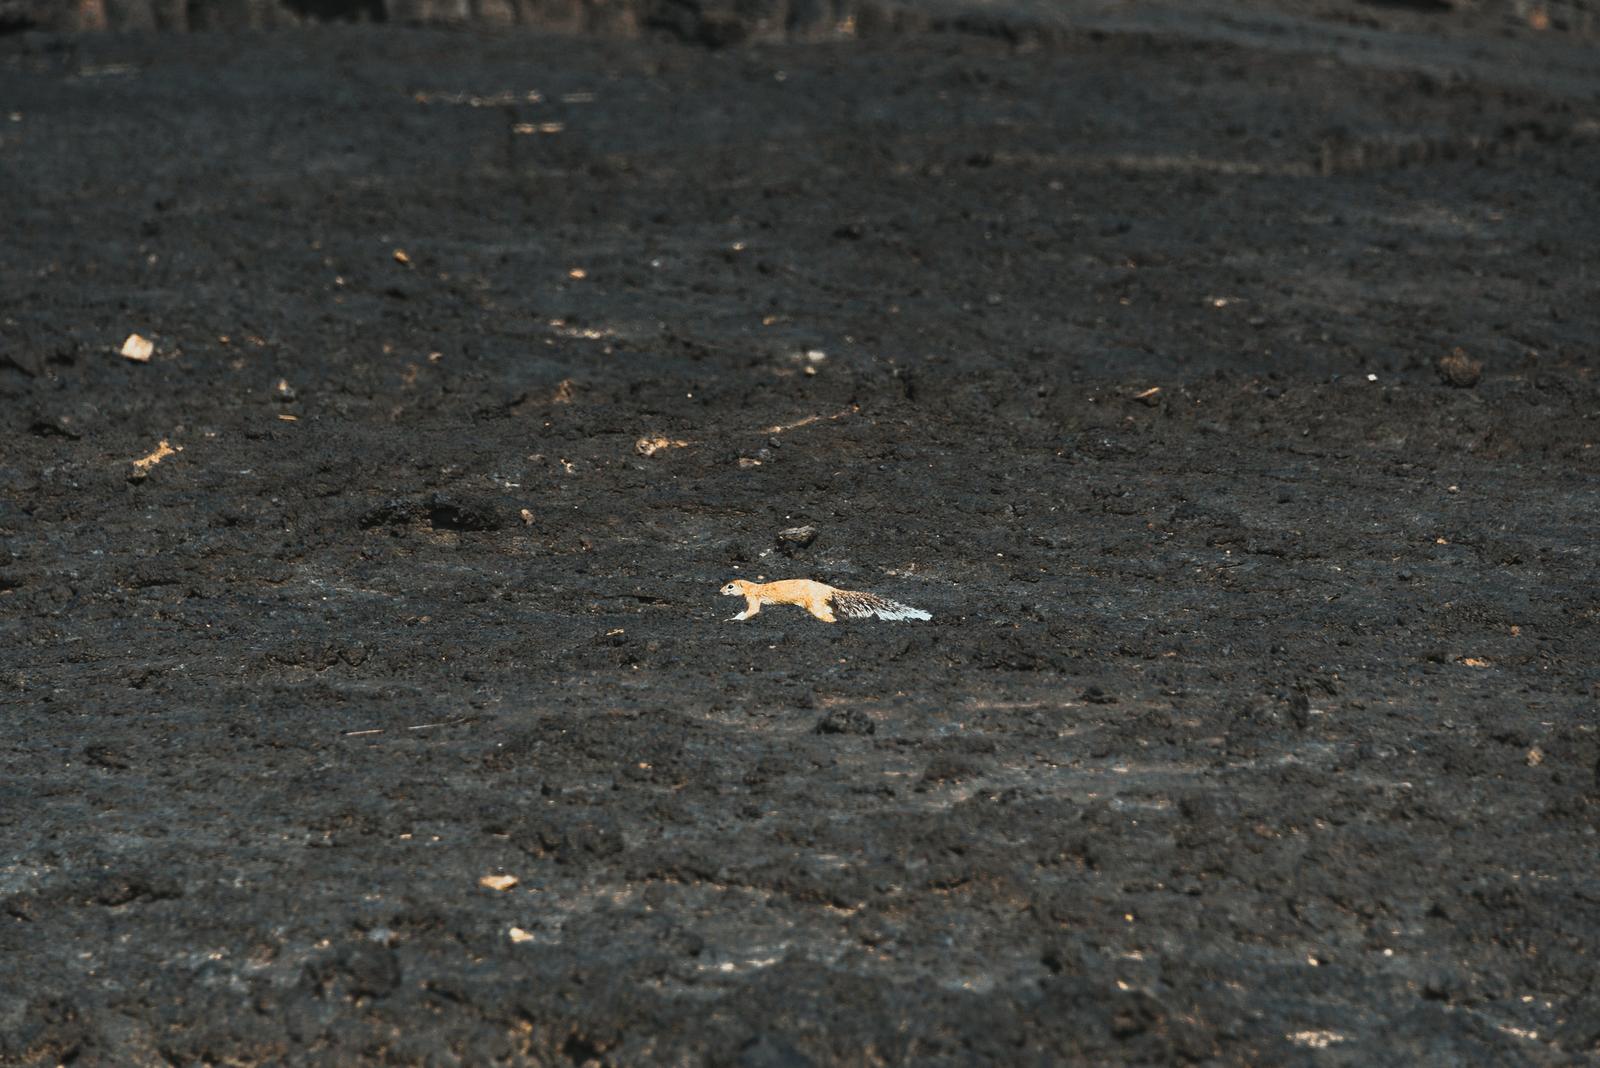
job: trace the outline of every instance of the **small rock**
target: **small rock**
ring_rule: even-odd
[[[149,362],[153,354],[154,348],[153,342],[134,332],[126,338],[120,349],[120,355],[129,360],[142,363]]]
[[[787,556],[793,557],[799,552],[809,547],[815,540],[818,534],[816,526],[807,525],[780,530],[776,536],[777,548]]]
[[[507,874],[491,874],[480,877],[478,881],[481,886],[494,891],[504,891],[514,888],[519,884],[519,880],[516,876]]]
[[[671,439],[663,436],[641,437],[635,443],[635,452],[642,457],[650,457],[669,449],[689,447],[690,441],[679,439]]]
[[[1484,366],[1482,361],[1471,359],[1462,348],[1457,347],[1449,354],[1440,358],[1437,364],[1437,369],[1442,379],[1446,384],[1459,388],[1470,388],[1479,383]]]
[[[1090,686],[1083,691],[1081,696],[1084,701],[1091,704],[1110,704],[1117,703],[1117,697],[1104,691],[1099,686]]]
[[[37,414],[28,425],[29,432],[40,437],[60,437],[72,440],[80,440],[83,435],[79,427],[77,418],[71,413]]]

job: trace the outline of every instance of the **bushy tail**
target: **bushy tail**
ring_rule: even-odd
[[[865,619],[875,617],[889,621],[916,620],[928,620],[932,618],[928,612],[872,594],[852,591],[836,591],[831,600],[833,610],[848,618]]]

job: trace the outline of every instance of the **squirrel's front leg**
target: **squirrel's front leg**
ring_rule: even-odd
[[[761,605],[758,599],[751,597],[747,597],[747,606],[746,610],[731,617],[730,621],[743,621],[759,613]]]

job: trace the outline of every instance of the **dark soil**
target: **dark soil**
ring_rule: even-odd
[[[705,50],[674,41],[331,27],[236,35],[0,37],[0,1064],[1103,1064],[1559,1065],[1600,1062],[1600,598],[1600,210],[1600,58],[1579,41],[1526,28],[1169,17],[1120,8],[1037,41],[979,21],[863,40]],[[824,624],[786,607],[734,624],[724,581],[809,576],[930,609],[932,624]],[[155,341],[147,364],[117,355],[129,333]]]

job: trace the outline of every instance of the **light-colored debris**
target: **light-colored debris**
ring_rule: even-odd
[[[154,345],[152,341],[134,332],[126,338],[120,349],[120,356],[133,361],[144,363],[149,361],[153,355]]]
[[[1346,1041],[1348,1037],[1340,1033],[1329,1030],[1306,1030],[1287,1034],[1287,1039],[1294,1044],[1317,1049],[1326,1048],[1330,1045]]]
[[[479,884],[486,888],[497,891],[505,891],[513,888],[518,885],[520,881],[516,876],[507,874],[491,874],[483,876],[479,879]]]
[[[635,450],[640,456],[649,457],[671,448],[683,448],[691,445],[689,441],[681,439],[671,439],[661,436],[640,438],[635,443]]]
[[[765,428],[763,432],[769,434],[780,434],[824,421],[835,421],[859,411],[859,406],[853,406],[830,415],[816,414],[810,415],[786,424],[775,425]]]
[[[508,936],[513,943],[521,944],[529,942],[534,940],[535,936],[531,933],[517,926],[513,926],[508,929]]]
[[[155,450],[143,457],[133,460],[132,478],[141,479],[147,476],[150,468],[159,463],[166,458],[182,451],[182,446],[173,447],[167,439],[162,439]]]

